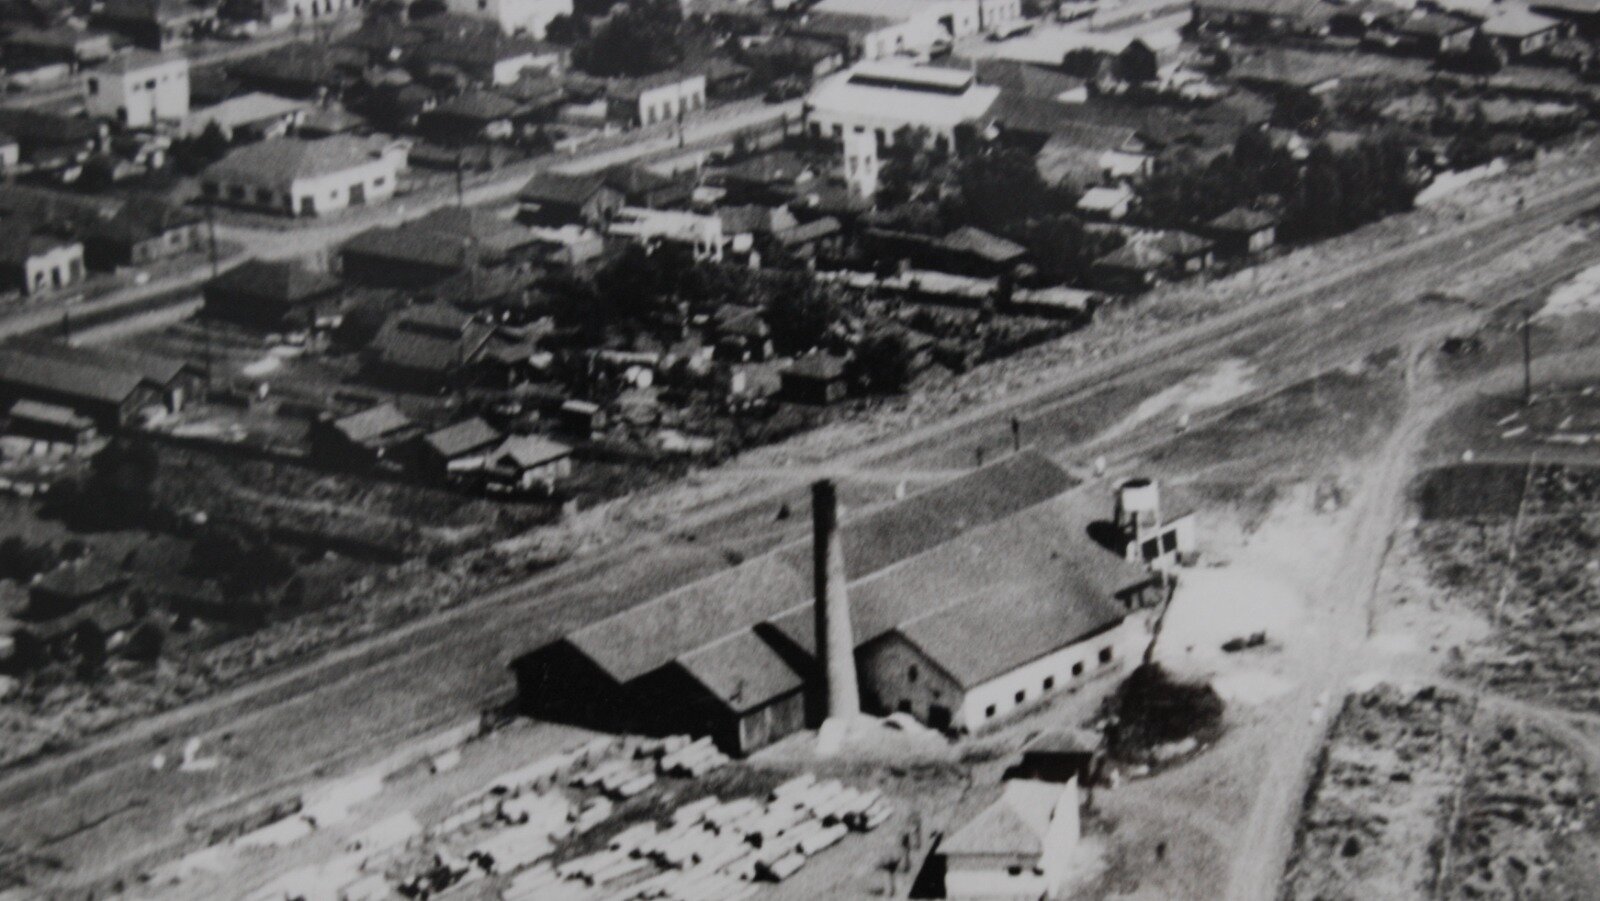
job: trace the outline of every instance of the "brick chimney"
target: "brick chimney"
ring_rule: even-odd
[[[846,718],[858,716],[861,711],[843,550],[838,533],[836,488],[831,480],[823,479],[812,484],[814,532],[815,639],[826,702],[825,718]]]

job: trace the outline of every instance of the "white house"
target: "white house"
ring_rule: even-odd
[[[295,216],[313,216],[385,200],[394,194],[400,170],[404,167],[406,154],[403,145],[342,135],[315,140],[275,138],[237,149],[205,171],[200,185],[205,198]]]
[[[607,93],[608,117],[635,125],[648,127],[652,125],[676,121],[681,117],[704,108],[706,104],[707,83],[704,75],[669,71],[650,76],[623,81],[612,86]]]
[[[1112,186],[1099,186],[1091,188],[1082,195],[1076,205],[1077,210],[1089,217],[1116,220],[1124,218],[1130,211],[1136,197],[1133,191],[1125,185],[1119,184]]]
[[[149,128],[159,121],[181,121],[188,115],[190,107],[189,63],[186,57],[176,54],[159,54],[136,49],[85,74],[83,80],[86,108],[90,116],[114,121],[127,128]]]
[[[675,210],[659,210],[636,207],[621,207],[607,227],[607,235],[631,240],[648,246],[663,242],[688,244],[696,260],[721,261],[726,240],[721,217],[714,215],[707,215]]]
[[[540,40],[544,39],[548,25],[555,17],[574,13],[572,0],[447,0],[448,11],[459,15],[488,19],[497,23],[505,34],[525,34]]]
[[[873,18],[893,27],[864,36],[861,48],[862,59],[873,60],[899,55],[923,56],[940,47],[949,45],[956,39],[979,33],[984,26],[979,0],[823,0],[810,10],[819,14]],[[1020,0],[992,0],[999,4],[1012,3],[1020,8]]]
[[[918,65],[900,61],[887,60],[863,63],[822,83],[809,95],[806,106],[807,126],[814,137],[842,139],[847,131],[874,134],[880,146],[891,146],[902,129],[926,129],[936,144],[953,148],[957,126],[980,119],[1000,95],[1000,88],[979,84],[971,71]]]
[[[1002,797],[950,836],[938,849],[945,859],[944,896],[953,899],[1029,899],[1058,897],[1070,873],[1071,856],[1080,839],[1079,793],[1075,777],[1063,785],[1034,780],[1015,780],[1005,783]]]

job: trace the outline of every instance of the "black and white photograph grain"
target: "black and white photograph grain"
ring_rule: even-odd
[[[0,901],[1593,901],[1600,898],[1600,0],[0,0]]]

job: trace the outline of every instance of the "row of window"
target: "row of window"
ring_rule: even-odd
[[[703,104],[703,98],[698,94],[693,94],[676,102],[670,100],[661,104],[659,108],[660,112],[658,118],[657,111],[658,107],[653,104],[644,107],[644,124],[649,125],[669,121],[679,113],[687,113],[700,109]]]
[[[1113,660],[1113,649],[1110,645],[1099,651],[1097,656],[1098,666],[1103,667],[1110,665]],[[1055,689],[1056,683],[1056,677],[1052,675],[1044,678],[1042,682],[1042,693],[1047,693]],[[1074,664],[1071,669],[1071,678],[1077,678],[1083,675],[1086,665],[1081,661]],[[1021,705],[1027,701],[1028,694],[1026,689],[1019,689],[1014,696],[1015,705]],[[997,715],[998,710],[997,705],[992,704],[985,707],[984,719],[992,718]]]

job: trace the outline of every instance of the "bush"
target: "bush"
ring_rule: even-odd
[[[0,578],[12,579],[18,582],[28,582],[36,575],[54,568],[58,561],[57,553],[49,546],[42,543],[34,544],[18,536],[11,536],[0,541]]]
[[[122,651],[128,659],[143,662],[153,662],[159,658],[164,645],[165,635],[164,631],[157,623],[146,621],[135,627]]]
[[[1157,664],[1143,664],[1131,673],[1110,702],[1115,724],[1108,730],[1108,749],[1113,756],[1123,759],[1137,759],[1156,747],[1193,738],[1201,740],[1213,735],[1219,730],[1224,709],[1223,701],[1209,684],[1179,682]]]

